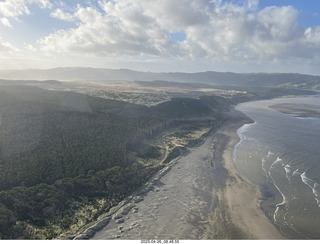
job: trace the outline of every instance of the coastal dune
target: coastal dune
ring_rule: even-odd
[[[258,186],[252,184],[242,176],[235,166],[232,157],[233,148],[239,140],[237,133],[237,129],[246,123],[253,122],[237,110],[232,110],[228,115],[227,122],[216,131],[212,131],[208,137],[196,147],[191,148],[180,157],[172,161],[164,171],[156,176],[147,185],[105,218],[101,218],[107,225],[95,233],[90,232],[90,227],[74,238],[83,240],[86,236],[82,233],[90,233],[91,239],[207,239],[286,239],[264,214],[259,207],[259,199],[261,195]]]

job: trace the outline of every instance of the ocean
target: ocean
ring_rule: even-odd
[[[292,239],[320,239],[320,122],[320,118],[308,117],[298,117],[295,115],[282,113],[270,108],[270,105],[285,103],[290,103],[294,109],[295,104],[306,104],[315,105],[320,107],[320,96],[309,96],[305,97],[282,98],[270,100],[256,101],[239,104],[235,107],[256,122],[250,124],[246,124],[237,131],[241,141],[235,146],[233,153],[233,158],[236,165],[241,174],[242,174],[253,183],[259,186],[261,193],[260,205],[265,214],[270,218],[283,234]]]

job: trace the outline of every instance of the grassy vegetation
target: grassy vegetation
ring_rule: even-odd
[[[170,97],[165,94],[160,92],[154,93],[142,93],[126,92],[106,91],[100,90],[96,90],[90,93],[94,97],[98,97],[108,99],[116,100],[125,102],[129,102],[135,104],[142,105],[150,107],[155,106],[165,101],[169,101]]]
[[[320,84],[318,80],[311,80],[304,82],[303,81],[296,83],[292,82],[288,82],[280,85],[278,86],[282,88],[299,89],[318,90],[320,89]]]

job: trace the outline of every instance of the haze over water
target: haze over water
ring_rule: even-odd
[[[270,100],[249,102],[238,105],[237,109],[241,111],[256,122],[245,125],[238,130],[238,134],[241,140],[236,146],[233,153],[235,163],[240,171],[252,182],[259,185],[262,195],[262,202],[261,206],[263,210],[285,235],[296,239],[301,238],[320,239],[320,233],[320,123],[320,118],[300,118],[290,114],[286,114],[273,110],[267,106],[283,103],[320,105],[320,96],[313,96],[311,97],[285,98]]]

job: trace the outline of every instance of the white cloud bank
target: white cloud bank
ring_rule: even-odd
[[[3,0],[5,1],[0,1],[0,9],[1,23],[7,27],[11,27],[12,26],[9,19],[10,18],[17,20],[19,16],[26,15],[30,14],[29,5],[34,4],[38,5],[41,8],[49,8],[53,7],[49,0]]]
[[[70,60],[74,57],[85,57],[89,59],[112,60],[110,59],[137,61],[145,59],[155,63],[161,60],[161,66],[168,60],[182,61],[188,63],[199,60],[218,63],[225,62],[237,62],[250,64],[260,62],[271,63],[288,62],[293,59],[298,63],[313,64],[320,61],[320,26],[316,27],[304,28],[298,24],[298,10],[290,6],[279,7],[275,6],[258,9],[259,0],[243,0],[241,4],[237,4],[233,1],[211,0],[106,0],[89,1],[91,4],[84,6],[82,0],[72,11],[63,9],[63,4],[54,4],[48,0],[8,0],[0,3],[0,22],[7,27],[11,26],[10,18],[17,18],[21,15],[30,13],[28,7],[32,2],[43,8],[52,8],[51,17],[66,21],[73,21],[77,27],[66,29],[60,29],[38,40],[36,44],[29,45],[29,50],[34,50],[39,54],[43,54],[57,59],[62,58]],[[178,33],[183,33],[184,40],[176,41],[173,36]]]
[[[133,55],[147,55],[165,57],[174,57],[194,59],[199,58],[208,58],[213,60],[258,59],[267,60],[291,58],[308,58],[317,57],[320,50],[320,27],[305,29],[297,23],[298,11],[292,7],[268,7],[259,11],[257,9],[258,1],[251,0],[241,6],[220,1],[200,0],[117,0],[107,1],[99,1],[100,9],[90,7],[84,8],[79,6],[73,16],[58,9],[51,15],[66,20],[76,19],[80,22],[77,28],[66,30],[60,30],[39,40],[40,49],[47,52],[74,53],[104,56]],[[179,32],[185,33],[186,39],[180,42],[174,41],[170,34]]]

